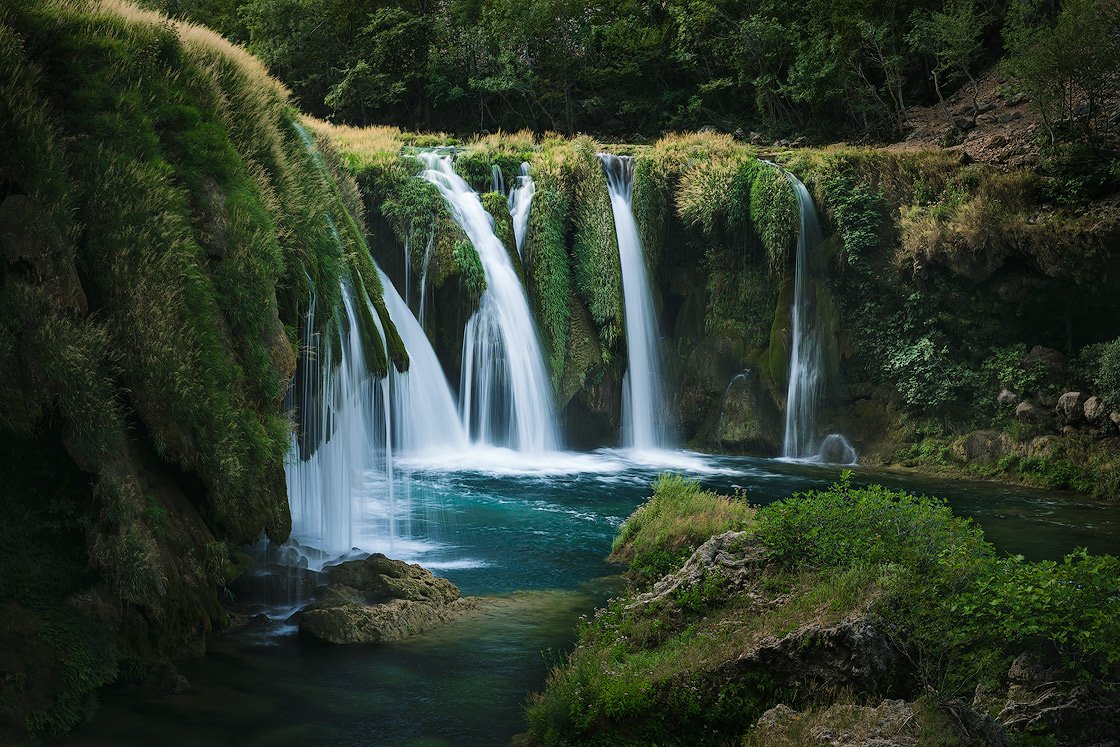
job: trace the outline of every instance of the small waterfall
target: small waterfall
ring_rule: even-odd
[[[800,224],[795,265],[794,295],[791,313],[792,338],[783,445],[783,457],[837,464],[855,464],[858,458],[856,451],[843,435],[830,434],[818,444],[816,440],[816,416],[820,398],[824,390],[824,342],[821,337],[815,290],[810,268],[813,254],[823,241],[815,205],[805,185],[791,173],[785,171],[798,200]]]
[[[529,174],[529,166],[528,162],[523,162],[515,185],[509,195],[509,205],[518,254],[522,256],[522,249],[527,231],[530,207],[536,190],[535,183]]]
[[[413,454],[439,448],[463,449],[468,446],[468,440],[458,416],[454,397],[433,348],[419,323],[385,274],[378,268],[384,291],[384,298],[389,315],[409,352],[411,368],[403,374],[392,369],[390,373],[393,393],[394,442],[399,453]]]
[[[804,184],[789,172],[785,172],[797,196],[800,218],[800,227],[796,255],[793,302],[791,315],[792,339],[783,446],[783,456],[790,458],[803,458],[811,456],[815,438],[815,418],[823,381],[823,355],[818,330],[814,292],[810,276],[811,253],[822,241],[815,205]]]
[[[497,193],[504,195],[506,194],[504,180],[504,176],[500,168],[497,164],[492,164],[492,187],[491,191]]]
[[[660,338],[650,287],[650,278],[631,205],[634,170],[634,163],[631,157],[599,154],[607,177],[618,243],[623,285],[628,364],[623,383],[622,421],[623,425],[623,445],[638,449],[661,448],[669,446],[671,441],[671,428],[662,390]]]
[[[436,186],[478,253],[484,269],[487,288],[482,296],[478,310],[467,323],[463,348],[461,408],[465,430],[484,443],[511,447],[524,452],[537,453],[555,450],[560,443],[550,381],[526,295],[501,240],[495,235],[493,220],[483,207],[477,193],[453,170],[450,157],[428,152],[419,156],[427,168],[420,176]]]

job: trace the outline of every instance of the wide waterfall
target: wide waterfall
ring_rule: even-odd
[[[390,371],[393,409],[394,445],[399,453],[414,454],[441,448],[465,449],[469,442],[458,416],[455,400],[437,357],[424,331],[388,277],[378,268],[387,310],[409,354],[410,366],[407,372]]]
[[[449,156],[427,153],[420,156],[427,167],[421,176],[436,186],[478,253],[484,270],[487,287],[480,300],[479,309],[468,321],[464,337],[460,402],[465,430],[483,443],[510,447],[524,452],[537,453],[555,450],[560,442],[550,380],[527,298],[505,246],[495,234],[493,220],[483,207],[478,195],[454,170]]]
[[[660,336],[650,286],[650,277],[631,205],[634,171],[634,163],[631,157],[600,154],[607,179],[616,230],[622,276],[628,363],[623,382],[622,418],[623,446],[639,449],[662,448],[670,445],[671,435],[668,410],[663,399]]]
[[[816,416],[820,398],[824,388],[824,350],[816,304],[816,293],[811,275],[812,254],[823,241],[815,205],[805,185],[791,173],[786,173],[798,200],[800,222],[795,264],[794,295],[791,313],[792,338],[783,445],[783,457],[828,462],[855,463],[857,456],[854,449],[842,435],[832,434],[818,445],[816,433]]]
[[[509,206],[518,254],[522,256],[522,250],[528,226],[529,213],[536,188],[534,181],[530,176],[528,163],[522,163],[515,185],[509,195]]]

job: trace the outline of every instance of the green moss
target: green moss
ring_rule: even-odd
[[[799,213],[796,197],[787,177],[777,168],[758,168],[751,189],[750,207],[751,221],[755,235],[763,248],[771,268],[782,274],[795,251],[799,229]]]
[[[548,356],[554,389],[559,392],[566,373],[566,361],[569,356],[569,329],[572,323],[572,292],[569,260],[565,244],[566,203],[561,196],[549,189],[540,189],[535,194],[528,221],[523,249],[527,291],[540,327]]]
[[[485,192],[480,197],[481,202],[494,221],[494,233],[500,240],[518,277],[524,285],[525,277],[521,257],[518,253],[512,219],[507,198],[502,194],[494,192]]]

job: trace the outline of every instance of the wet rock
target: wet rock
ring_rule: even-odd
[[[1083,411],[1085,420],[1093,426],[1099,428],[1111,425],[1108,408],[1100,397],[1096,396],[1090,396],[1085,401],[1083,405]]]
[[[762,456],[775,456],[778,452],[778,445],[774,440],[774,434],[778,431],[777,412],[761,386],[758,372],[752,368],[736,376],[727,387],[722,398],[722,404],[715,430],[715,440],[721,451],[754,454]]]
[[[349,561],[327,569],[327,574],[331,584],[349,587],[362,593],[369,603],[397,599],[427,602],[437,604],[447,604],[461,597],[458,588],[446,579],[434,577],[431,572],[418,565],[391,559],[379,552],[361,560]]]
[[[429,571],[417,565],[391,559],[379,553],[363,559],[345,562],[326,570],[330,584],[319,590],[319,602],[303,610],[299,622],[301,635],[321,642],[334,644],[381,643],[403,639],[457,619],[482,605],[477,599],[462,599],[458,588],[446,579],[434,577]]]
[[[997,396],[997,401],[1000,405],[1009,406],[1014,406],[1018,404],[1020,400],[1019,395],[1004,387]]]
[[[401,599],[396,599],[380,604],[345,603],[332,606],[318,606],[305,610],[300,620],[300,634],[317,641],[334,644],[383,643],[404,639],[460,618],[469,612],[482,607],[478,599],[456,599],[451,604],[439,604]]]
[[[1055,407],[1055,411],[1063,425],[1076,425],[1085,421],[1085,411],[1084,406],[1087,399],[1081,392],[1065,392],[1060,396]]]
[[[996,461],[1010,454],[1012,445],[1010,437],[1003,432],[991,430],[984,430],[971,432],[953,442],[950,449],[959,460],[967,462],[983,462]]]

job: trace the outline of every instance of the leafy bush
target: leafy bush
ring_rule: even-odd
[[[1114,410],[1120,410],[1120,337],[1112,341],[1086,347],[1082,352],[1078,363],[1083,375],[1094,388],[1096,393]]]

